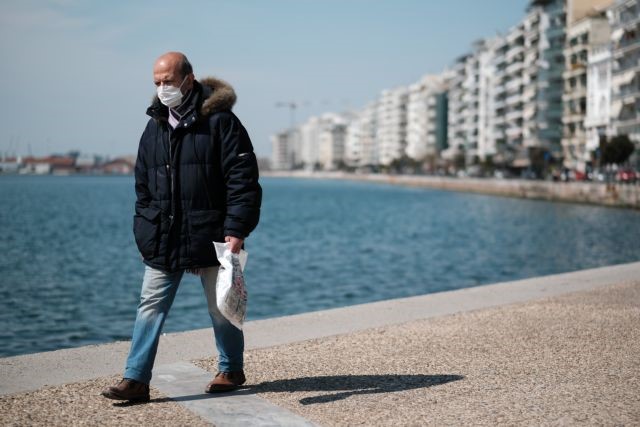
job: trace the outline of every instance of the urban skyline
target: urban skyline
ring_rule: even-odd
[[[331,170],[342,167],[386,167],[404,158],[417,162],[454,161],[461,156],[464,166],[487,162],[515,168],[528,168],[536,157],[563,162],[562,166],[583,172],[596,163],[601,139],[625,134],[638,145],[640,138],[639,110],[640,76],[638,64],[640,60],[639,14],[637,0],[592,0],[588,1],[534,0],[520,20],[503,35],[491,36],[473,42],[471,51],[460,55],[450,67],[437,74],[429,74],[413,85],[383,90],[379,97],[358,113],[345,116],[333,113],[310,119],[294,130],[287,129],[272,136],[274,169],[306,168]],[[333,149],[323,148],[327,144],[335,145]]]

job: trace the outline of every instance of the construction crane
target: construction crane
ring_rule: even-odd
[[[289,108],[290,114],[290,128],[294,129],[295,123],[295,112],[299,105],[297,102],[293,101],[280,101],[275,104],[276,108]]]

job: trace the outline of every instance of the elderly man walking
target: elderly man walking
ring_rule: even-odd
[[[226,83],[214,78],[196,80],[189,62],[183,53],[169,52],[159,57],[153,66],[153,77],[158,96],[147,110],[150,119],[141,137],[135,169],[135,189],[137,197],[133,228],[136,243],[144,261],[145,270],[131,345],[122,382],[101,392],[106,398],[121,400],[148,401],[152,370],[162,328],[184,273],[189,272],[200,276],[213,326],[216,346],[219,354],[219,372],[205,388],[206,392],[231,391],[245,382],[243,368],[244,334],[221,314],[216,305],[215,286],[218,267],[213,241],[227,242],[233,252],[239,252],[245,240],[258,224],[262,194],[258,179],[258,167],[249,136],[240,121],[231,111],[236,99],[235,91]]]

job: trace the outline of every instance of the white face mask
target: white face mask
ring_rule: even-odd
[[[179,87],[175,87],[170,85],[161,85],[157,87],[157,95],[161,102],[161,103],[170,108],[174,108],[181,104],[183,96],[181,89],[184,83],[186,82],[187,77],[186,75]]]

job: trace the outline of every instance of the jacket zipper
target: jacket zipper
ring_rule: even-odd
[[[175,209],[174,202],[175,187],[174,182],[173,151],[171,134],[165,127],[165,132],[163,132],[164,136],[168,134],[168,154],[169,162],[167,166],[167,170],[170,181],[170,200],[169,227],[167,237],[169,243],[172,240]],[[167,250],[165,260],[165,265],[170,268],[170,255],[171,251]]]

